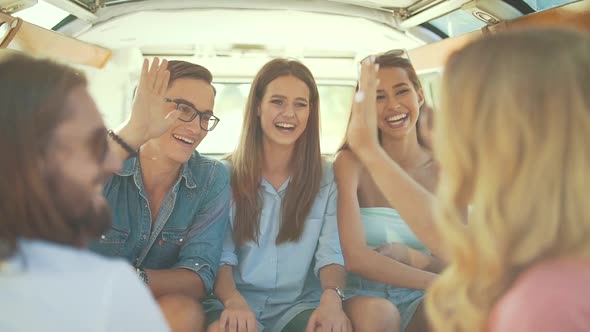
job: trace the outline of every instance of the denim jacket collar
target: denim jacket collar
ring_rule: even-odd
[[[120,176],[130,176],[135,175],[136,178],[141,178],[141,174],[140,165],[138,157],[133,157],[126,160],[121,168],[122,169],[115,173]],[[193,158],[199,158],[200,156],[196,151],[188,161],[183,164],[181,170],[181,175],[185,180],[185,184],[187,188],[192,189],[196,188],[196,182],[193,174],[188,164],[192,161]]]

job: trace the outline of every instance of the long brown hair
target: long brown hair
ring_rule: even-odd
[[[44,156],[52,141],[53,134],[61,121],[69,114],[65,106],[66,97],[74,88],[86,85],[86,80],[82,74],[68,67],[46,60],[38,60],[16,53],[10,53],[0,60],[0,150],[2,154],[0,165],[0,173],[3,179],[0,183],[0,259],[9,256],[15,251],[17,237],[42,239],[58,243],[74,245],[81,241],[83,229],[68,224],[62,214],[56,207],[47,179],[43,165]]]
[[[251,87],[246,107],[240,141],[234,153],[228,158],[232,165],[231,181],[235,207],[234,230],[234,240],[238,246],[250,240],[258,242],[260,230],[260,219],[262,203],[259,191],[261,185],[263,152],[263,135],[258,110],[269,83],[279,77],[293,76],[306,83],[310,93],[310,112],[306,129],[296,143],[292,159],[293,171],[281,208],[281,227],[275,243],[281,243],[300,240],[304,225],[319,190],[322,174],[322,159],[320,150],[319,127],[319,95],[316,83],[309,69],[298,61],[285,59],[276,59],[269,62],[258,72]]]
[[[380,68],[400,68],[405,71],[416,92],[422,92],[423,90],[421,83],[415,70],[410,60],[402,56],[390,54],[383,54],[375,56],[375,64],[379,64]],[[416,124],[416,130],[418,141],[421,146],[428,147],[427,139],[420,134],[418,122]],[[351,120],[351,116],[349,116],[347,127],[343,141],[337,151],[349,148],[346,140],[346,135]],[[378,134],[379,140],[381,143],[381,130],[378,128]],[[425,102],[420,109],[426,105]],[[358,84],[356,89],[358,91]]]

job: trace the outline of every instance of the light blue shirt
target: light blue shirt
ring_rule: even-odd
[[[319,281],[319,271],[322,267],[332,264],[344,265],[337,229],[337,191],[331,164],[325,162],[320,188],[308,217],[305,222],[305,227],[299,242],[289,242],[277,245],[276,240],[280,227],[281,204],[286,192],[288,181],[277,190],[266,180],[262,180],[260,192],[263,202],[261,216],[259,245],[251,240],[237,249],[233,241],[234,205],[232,204],[230,215],[231,226],[226,234],[221,260],[221,264],[234,265],[234,278],[237,288],[246,300],[265,330],[278,331],[300,312],[304,310],[317,307],[321,294],[321,287]]]
[[[132,268],[122,260],[105,258],[85,250],[42,240],[31,240],[19,239],[16,253],[8,259],[0,262],[0,331],[7,332],[53,331],[66,332],[124,332],[131,331],[154,332],[166,332],[170,330],[158,306],[147,287],[141,282]]]

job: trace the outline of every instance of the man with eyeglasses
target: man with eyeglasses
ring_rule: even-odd
[[[205,327],[202,302],[213,287],[228,219],[230,194],[229,175],[222,163],[199,154],[196,149],[207,133],[215,128],[219,120],[213,113],[215,92],[210,71],[201,66],[183,61],[160,62],[156,57],[149,68],[145,61],[130,120],[117,132],[109,131],[110,142],[125,160],[121,170],[107,180],[104,193],[113,211],[113,226],[90,246],[91,250],[105,255],[122,257],[135,267],[138,275],[148,286],[159,303],[173,330],[183,330],[187,326],[198,326],[192,331],[202,331]],[[156,130],[145,132],[154,122],[163,124]]]

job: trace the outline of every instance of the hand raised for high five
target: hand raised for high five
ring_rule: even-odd
[[[170,77],[170,73],[167,69],[168,62],[164,60],[160,63],[159,58],[154,58],[150,67],[148,59],[144,60],[142,71],[133,106],[130,118],[126,125],[122,128],[119,134],[133,147],[138,148],[146,142],[151,139],[159,137],[165,133],[179,116],[180,112],[174,109],[173,103],[167,106],[164,100],[165,94],[167,90]]]
[[[375,62],[375,56],[365,59],[361,64],[361,70],[359,82],[359,89],[355,95],[352,107],[350,123],[346,134],[349,147],[361,160],[371,155],[375,150],[379,148],[377,119],[376,96],[376,92],[378,83],[377,76],[378,66]]]

